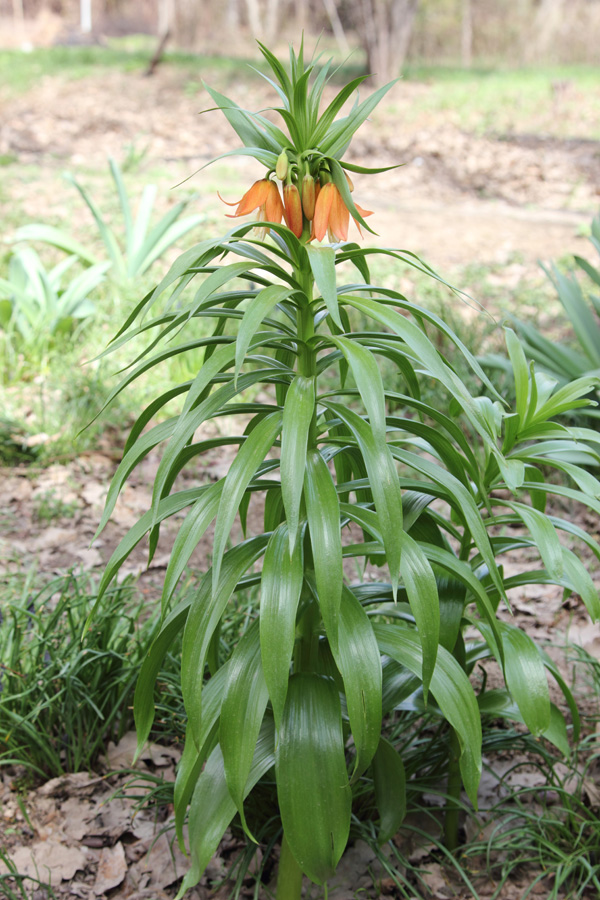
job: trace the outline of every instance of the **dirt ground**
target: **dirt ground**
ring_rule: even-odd
[[[384,244],[418,251],[434,266],[445,269],[469,263],[518,263],[533,272],[539,258],[546,260],[585,250],[578,235],[600,203],[600,143],[576,138],[565,140],[527,135],[489,136],[464,133],[450,116],[418,111],[425,86],[403,82],[396,88],[393,111],[384,107],[367,123],[353,145],[352,162],[373,165],[404,164],[402,168],[370,180],[355,178],[358,201],[375,212],[372,220]],[[42,78],[30,92],[16,98],[0,97],[0,155],[13,156],[33,174],[11,180],[0,195],[0,217],[10,221],[16,204],[33,220],[67,221],[68,213],[58,187],[60,170],[84,171],[103,168],[108,154],[122,160],[125,147],[145,148],[144,167],[166,169],[173,185],[228,147],[229,128],[217,114],[197,115],[208,103],[179,71],[164,67],[151,79],[115,71],[70,82],[64,78]],[[106,802],[119,780],[70,776],[45,786],[25,799],[31,822],[26,828],[7,773],[0,785],[0,807],[5,825],[23,836],[11,842],[11,854],[22,873],[50,866],[58,895],[137,900],[173,897],[173,885],[186,863],[161,839],[148,857],[148,850],[161,825],[145,813],[133,819],[132,804],[124,800]],[[70,463],[41,470],[3,470],[0,500],[0,566],[7,570],[34,564],[49,574],[63,572],[74,564],[99,572],[123,534],[148,507],[157,458],[151,455],[125,489],[110,524],[95,545],[89,546],[99,519],[108,481],[118,459],[109,438],[104,445]],[[536,638],[548,638],[567,633],[600,657],[600,631],[577,609],[563,606],[560,592],[536,589],[513,598],[516,621],[536,629]],[[350,900],[358,889],[372,890],[363,880],[368,870],[377,871],[368,847],[353,847],[341,865],[339,881],[330,892],[331,900]],[[424,848],[412,850],[428,872],[430,897],[468,900],[470,896]],[[255,164],[241,159],[217,169],[231,178],[231,192],[261,176]],[[211,892],[236,841],[225,846],[195,895],[199,898],[226,895]],[[142,578],[149,591],[157,593],[168,557],[169,537]],[[48,525],[39,518],[40,499],[57,495],[71,510]],[[230,89],[240,103],[256,109],[272,101],[241,83]],[[531,882],[532,872],[524,871],[500,893],[501,900],[518,900]],[[174,759],[154,749],[142,764],[172,775]],[[223,215],[215,190],[202,194],[197,204],[212,217]],[[226,471],[228,458],[209,459],[198,478],[218,478]],[[122,764],[132,747],[126,742],[107,761],[107,771]],[[561,115],[560,104],[575,101],[562,95],[549,98],[545,115]],[[125,572],[144,572],[144,550],[133,555]],[[491,897],[495,886],[486,876],[475,883],[482,897]],[[210,549],[210,534],[191,562],[201,565]],[[541,881],[533,894],[548,896],[551,885]]]

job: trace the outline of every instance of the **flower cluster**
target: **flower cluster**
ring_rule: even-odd
[[[279,224],[283,219],[288,228],[299,238],[322,241],[327,233],[330,242],[348,240],[348,231],[351,214],[337,186],[331,179],[331,174],[323,168],[313,175],[307,164],[301,178],[297,163],[291,162],[285,150],[280,154],[275,171],[268,173],[267,177],[256,181],[237,203],[222,202],[238,207],[231,217],[245,216],[256,210],[262,236],[268,232],[268,223]],[[356,209],[363,219],[373,213],[355,204]],[[283,200],[275,180],[271,177],[273,173],[283,184]],[[346,173],[346,178],[349,190],[353,190],[352,182]],[[353,217],[355,223],[360,231],[360,223]]]

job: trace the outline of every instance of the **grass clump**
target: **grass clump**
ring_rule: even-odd
[[[24,765],[34,776],[49,777],[92,768],[110,740],[117,741],[130,726],[132,719],[129,707],[150,624],[135,628],[144,604],[135,597],[133,581],[129,579],[110,590],[97,610],[93,625],[84,635],[84,624],[95,602],[94,586],[90,576],[71,573],[53,580],[42,588],[35,588],[32,575],[22,578],[13,577],[4,587],[0,613],[0,765]]]

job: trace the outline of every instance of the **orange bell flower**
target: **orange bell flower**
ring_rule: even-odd
[[[329,181],[321,189],[316,200],[314,216],[312,237],[321,242],[327,232],[330,241],[346,241],[348,237],[348,229],[350,214],[336,185]],[[372,212],[364,209],[355,204],[358,212],[363,218],[372,214]]]
[[[219,198],[229,206],[238,206],[234,214],[225,214],[229,217],[237,217],[246,215],[253,211],[258,209],[257,220],[276,223],[281,223],[284,213],[283,204],[276,184],[269,179],[262,179],[255,182],[239,201],[232,203],[225,201],[219,194]]]

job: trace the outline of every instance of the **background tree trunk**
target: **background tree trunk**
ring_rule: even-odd
[[[366,52],[368,71],[373,74],[375,82],[379,85],[397,77],[406,57],[420,0],[357,0],[355,11],[356,26],[361,38],[362,45]]]
[[[473,28],[471,0],[461,0],[461,59],[463,67],[470,67],[472,63],[473,37]]]

